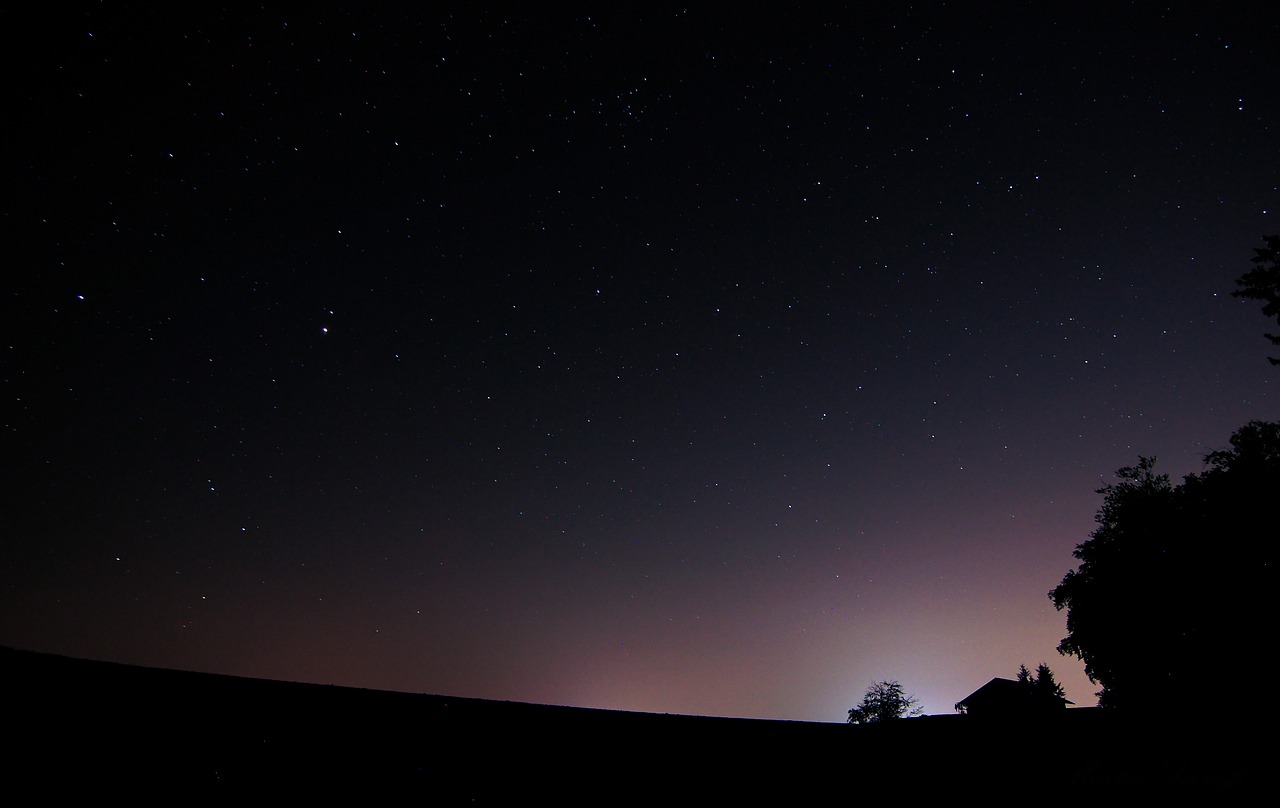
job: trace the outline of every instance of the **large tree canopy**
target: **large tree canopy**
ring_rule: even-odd
[[[1101,705],[1161,708],[1174,699],[1189,697],[1245,649],[1260,647],[1275,623],[1271,594],[1275,581],[1276,496],[1280,493],[1280,423],[1252,422],[1232,435],[1231,448],[1206,455],[1207,469],[1174,486],[1166,475],[1156,474],[1154,458],[1140,458],[1138,465],[1118,471],[1119,482],[1099,490],[1105,500],[1097,515],[1098,528],[1073,553],[1080,562],[1049,595],[1058,609],[1067,611],[1067,633],[1058,652],[1083,659],[1090,680],[1102,685]]]

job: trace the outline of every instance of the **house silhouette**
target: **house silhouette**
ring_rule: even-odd
[[[976,717],[989,718],[1010,718],[1049,714],[1065,709],[1066,705],[1074,703],[1062,697],[1037,693],[1031,686],[1014,680],[997,677],[992,679],[956,704],[957,712]]]

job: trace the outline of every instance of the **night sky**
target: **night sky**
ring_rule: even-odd
[[[208,4],[58,4],[0,12],[8,33],[2,320],[4,562],[0,566],[0,645],[145,665],[416,692],[658,712],[841,721],[873,680],[897,679],[938,714],[991,678],[1047,661],[1078,705],[1096,703],[1081,664],[1054,651],[1067,629],[1046,595],[1072,566],[1115,469],[1152,454],[1176,481],[1248,420],[1280,417],[1280,384],[1259,303],[1230,296],[1265,234],[1280,232],[1280,13],[1212,6],[1214,14],[1171,13],[1145,4],[1090,15],[887,3],[875,13],[816,3],[755,14],[656,2],[563,13],[535,4],[374,4],[344,13],[298,6],[230,10]]]

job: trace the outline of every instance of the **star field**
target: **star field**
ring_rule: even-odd
[[[1080,664],[1053,651],[1066,626],[1045,595],[1071,566],[1112,472],[1146,454],[1181,476],[1247,420],[1276,418],[1276,382],[1256,305],[1229,295],[1263,234],[1277,232],[1277,16],[1176,13],[1139,5],[1061,16],[1034,9],[977,15],[937,4],[864,13],[814,7],[755,17],[663,4],[588,13],[388,5],[361,12],[72,6],[20,26],[32,56],[14,65],[4,93],[14,122],[3,217],[10,235],[3,349],[6,567],[0,571],[0,644],[124,662],[378,688],[635,710],[840,721],[871,680],[897,679],[939,713],[992,677],[1048,661],[1077,705],[1095,701]]]

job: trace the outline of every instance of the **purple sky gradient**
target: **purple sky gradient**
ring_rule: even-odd
[[[966,15],[926,5],[865,15],[808,10],[757,20],[661,3],[599,14],[392,7],[342,14],[61,8],[26,28],[34,55],[14,69],[5,91],[19,140],[10,150],[4,218],[11,234],[3,348],[6,563],[0,570],[0,644],[122,662],[353,686],[657,712],[841,721],[873,680],[896,679],[938,714],[991,678],[1047,661],[1077,705],[1096,702],[1080,663],[1055,653],[1066,623],[1045,595],[1071,566],[1114,471],[1150,454],[1177,480],[1247,421],[1280,415],[1259,304],[1230,297],[1263,235],[1280,231],[1277,15]]]

